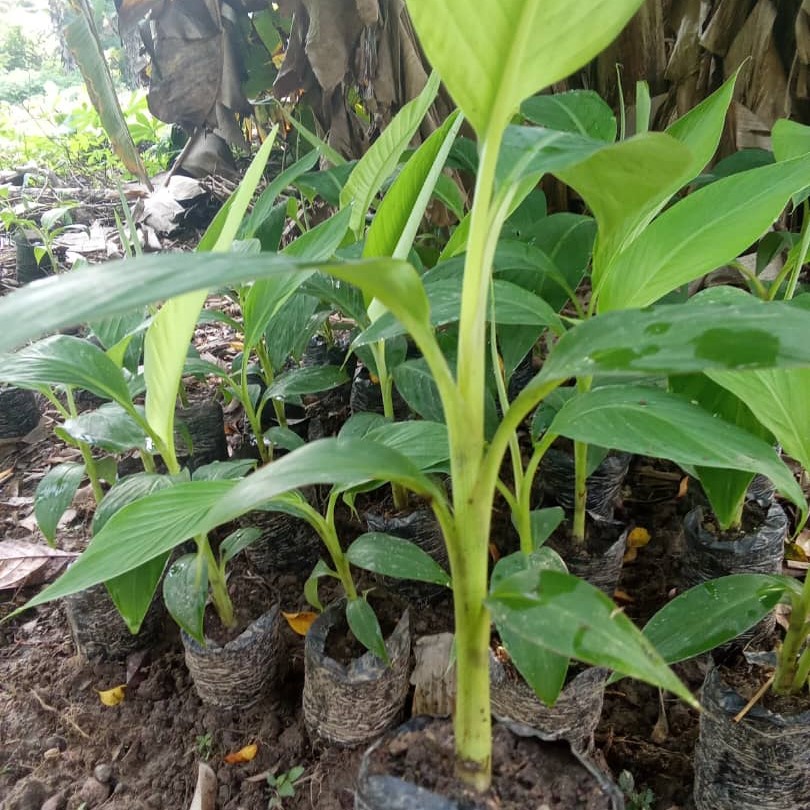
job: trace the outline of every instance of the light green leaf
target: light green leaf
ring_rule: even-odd
[[[303,446],[306,442],[297,434],[289,428],[284,428],[276,426],[271,428],[264,433],[264,438],[275,446],[291,451]]]
[[[199,467],[194,470],[192,474],[192,480],[226,480],[239,479],[243,477],[255,467],[257,462],[253,459],[239,459],[241,460],[223,461],[215,461]]]
[[[88,341],[68,335],[55,335],[37,342],[11,355],[0,357],[0,380],[19,387],[36,387],[62,384],[84,389],[106,399],[129,403],[130,399],[126,381],[120,368],[99,348]],[[14,322],[25,322],[25,318],[15,317]]]
[[[349,627],[359,642],[385,663],[388,664],[390,660],[385,644],[379,622],[373,609],[365,598],[357,598],[349,601],[346,605],[346,616]]]
[[[669,198],[689,179],[692,157],[688,148],[672,136],[663,133],[649,132],[601,148],[586,159],[554,173],[579,193],[595,216],[599,228],[594,257],[593,281],[600,295],[607,271],[613,274],[611,264],[615,256],[636,238]]]
[[[781,119],[775,122],[771,133],[774,155],[778,161],[788,160],[805,155],[810,152],[810,127],[795,121]]]
[[[463,119],[456,111],[417,149],[386,193],[376,212],[367,233],[363,253],[363,257],[388,256],[401,259],[407,258],[418,228]]]
[[[550,507],[545,509],[533,510],[530,513],[530,520],[531,524],[532,540],[535,550],[540,550],[541,547],[564,520],[565,516],[564,510],[560,507]]]
[[[451,587],[450,577],[432,557],[412,542],[402,538],[379,532],[370,532],[361,535],[352,543],[346,552],[346,559],[355,566],[385,576],[431,583]]]
[[[499,128],[505,124],[524,99],[573,73],[595,56],[613,40],[641,4],[641,0],[589,0],[572,5],[562,0],[505,0],[480,4],[473,11],[465,0],[408,0],[407,5],[421,44],[430,62],[439,73],[454,100],[480,136],[484,135],[490,125]]]
[[[656,301],[669,292],[731,261],[767,230],[794,194],[804,189],[810,169],[810,154],[806,156],[753,169],[720,179],[694,192],[667,210],[648,226],[644,233],[615,259],[599,293],[599,311],[644,307]]]
[[[55,542],[57,525],[65,511],[70,505],[85,475],[85,467],[83,463],[65,462],[50,469],[40,481],[36,489],[34,497],[34,511],[38,525],[49,545],[54,546]]]
[[[535,96],[523,102],[520,109],[523,116],[535,124],[549,129],[572,132],[598,140],[608,142],[616,141],[617,123],[611,107],[593,90],[573,90],[566,92]]]
[[[153,320],[146,334],[144,345],[144,375],[146,384],[145,415],[150,427],[165,445],[168,453],[167,464],[175,463],[174,436],[174,416],[178,392],[188,350],[200,312],[207,296],[206,291],[195,291],[171,299],[165,303]]]
[[[147,444],[145,432],[118,403],[106,403],[94,410],[83,412],[77,417],[65,420],[63,428],[73,439],[117,453],[133,449],[146,450]]]
[[[394,170],[401,155],[413,137],[434,99],[439,87],[439,76],[434,72],[419,95],[403,107],[385,128],[381,134],[355,166],[340,194],[340,207],[352,206],[350,228],[359,237],[363,230],[366,214],[382,185]]]
[[[201,644],[205,644],[203,625],[204,613],[208,595],[208,573],[206,561],[203,554],[186,554],[171,565],[166,575],[163,585],[163,595],[167,610],[182,629]]]
[[[339,579],[337,572],[331,569],[324,560],[320,559],[316,564],[304,585],[304,594],[307,602],[319,612],[323,612],[324,609],[320,601],[318,593],[318,584],[320,579],[327,576],[335,579]]]
[[[593,665],[609,668],[671,691],[696,708],[697,702],[690,692],[672,672],[650,642],[632,622],[611,600],[595,587],[570,575],[551,570],[529,571],[508,578],[492,591],[486,603],[499,627],[505,627],[524,643]]]
[[[790,471],[769,444],[746,431],[713,415],[687,400],[659,389],[637,386],[606,386],[574,397],[566,403],[552,423],[550,431],[584,443],[607,446],[633,453],[671,460],[678,464],[749,471],[766,475],[778,489],[804,512],[808,509],[803,494]]]

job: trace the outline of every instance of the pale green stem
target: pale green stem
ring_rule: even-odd
[[[810,576],[805,579],[801,596],[794,596],[791,600],[791,611],[788,629],[777,657],[777,663],[773,687],[774,692],[781,694],[789,693],[793,688],[797,679],[799,659],[801,649],[807,637],[807,624],[810,602]]]
[[[788,287],[784,296],[785,300],[790,300],[794,296],[800,274],[810,248],[810,204],[805,200],[803,207],[803,213],[802,238],[798,255],[791,275],[788,283]]]
[[[213,603],[218,616],[223,625],[229,628],[233,627],[236,623],[232,601],[228,592],[226,578],[215,557],[206,534],[201,534],[196,539],[198,549],[206,561],[208,570],[209,586]]]
[[[799,659],[797,670],[794,679],[792,689],[793,693],[798,693],[806,686],[810,672],[810,647],[805,647]]]
[[[527,465],[521,485],[517,490],[518,501],[517,510],[520,525],[518,529],[520,538],[521,550],[524,554],[529,554],[536,550],[531,525],[531,503],[532,485],[539,465],[547,449],[557,437],[553,434],[547,432],[535,446],[531,457]]]
[[[377,374],[381,391],[384,417],[393,423],[395,419],[393,401],[393,376],[388,372],[385,351],[385,341],[380,341],[370,346],[377,366]],[[398,512],[407,509],[408,504],[407,491],[401,486],[392,482],[391,488],[394,507]]]
[[[88,443],[80,440],[76,440],[75,445],[80,451],[85,467],[85,472],[89,480],[96,505],[100,504],[104,496],[99,477],[96,462],[92,454],[92,449]],[[66,417],[70,417],[75,418],[78,413],[73,394],[73,390],[71,386],[67,386],[65,390],[65,394],[68,407],[66,411],[60,408]],[[53,401],[59,402],[54,395]]]
[[[243,348],[242,363],[240,370],[239,385],[239,396],[242,402],[245,413],[257,444],[261,464],[267,464],[271,459],[264,438],[261,425],[261,412],[254,407],[248,388],[247,371],[248,363],[247,347]],[[268,384],[272,381],[272,377],[268,380]]]
[[[574,441],[574,475],[575,479],[574,492],[574,511],[572,531],[572,541],[574,546],[583,546],[585,541],[585,530],[587,503],[587,459],[588,445],[582,442]],[[577,389],[580,394],[586,393],[590,390],[592,382],[591,377],[577,378]]]

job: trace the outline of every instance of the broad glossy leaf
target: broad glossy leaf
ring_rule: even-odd
[[[118,403],[105,403],[96,409],[83,412],[77,417],[65,420],[63,427],[66,432],[77,441],[81,441],[93,446],[97,446],[114,453],[124,452],[131,449],[147,450],[147,439],[143,429],[135,421]]]
[[[527,97],[575,72],[611,42],[641,4],[641,0],[589,0],[572,5],[561,0],[547,0],[541,3],[530,0],[487,0],[478,4],[473,14],[466,0],[408,0],[407,6],[421,43],[431,64],[438,70],[451,95],[480,137],[490,125],[500,128]]]
[[[390,660],[386,648],[379,622],[373,609],[364,597],[348,600],[346,607],[346,616],[349,627],[359,642],[380,659],[387,664]]]
[[[338,433],[338,437],[342,439],[358,438],[362,438],[368,435],[371,430],[382,425],[387,421],[383,415],[373,412],[364,412],[360,411],[351,415],[341,427]]]
[[[569,658],[544,648],[538,648],[536,643],[528,642],[506,624],[499,624],[496,619],[495,624],[502,642],[512,662],[527,682],[547,705],[553,705],[557,698],[565,682],[569,664]],[[565,564],[555,552],[547,548],[542,548],[528,556],[518,552],[510,555],[499,560],[492,572],[491,586],[493,590],[510,577],[521,572],[547,570],[566,571]]]
[[[551,426],[550,431],[584,443],[607,446],[633,453],[671,460],[678,464],[731,469],[761,473],[767,476],[781,492],[805,512],[807,507],[801,490],[790,471],[767,442],[701,408],[687,400],[659,389],[636,386],[607,386],[573,397],[560,411]]]
[[[781,119],[775,122],[772,131],[772,139],[774,156],[780,161],[788,160],[810,153],[810,127],[795,121]]]
[[[671,291],[725,264],[735,258],[768,229],[794,194],[804,189],[810,169],[810,154],[802,157],[757,168],[721,179],[696,191],[674,205],[648,226],[644,233],[616,258],[600,289],[599,312],[647,306]]]
[[[294,184],[305,195],[310,198],[320,197],[330,205],[336,208],[339,206],[340,194],[357,161],[347,162],[336,152],[334,157],[339,157],[342,162],[338,164],[334,158],[326,158],[334,165],[328,169],[311,172],[301,176]]]
[[[505,627],[524,643],[593,665],[607,667],[671,691],[693,706],[697,706],[697,701],[669,668],[651,643],[622,611],[603,593],[588,583],[571,575],[551,570],[521,572],[503,581],[491,593],[486,602],[498,627]]]
[[[262,535],[262,531],[254,527],[245,527],[236,530],[230,534],[222,543],[220,547],[220,566],[224,566],[240,552],[258,540]]]
[[[449,459],[449,448],[446,424],[430,421],[412,420],[401,422],[387,422],[372,429],[366,434],[366,438],[384,445],[400,453],[407,458],[420,470],[428,470]]]
[[[49,544],[53,546],[55,542],[57,525],[66,510],[70,505],[78,488],[85,476],[85,467],[83,463],[65,462],[50,469],[40,481],[37,486],[34,498],[34,512],[39,527]]]
[[[168,476],[151,473],[137,473],[120,479],[112,486],[96,509],[93,519],[92,528],[94,535],[99,533],[108,519],[124,506],[154,491],[170,487],[174,484]]]
[[[370,532],[361,535],[352,543],[346,552],[346,559],[355,566],[381,575],[430,583],[451,587],[450,577],[432,557],[412,542],[402,538],[379,532]]]
[[[611,107],[593,90],[573,90],[566,92],[535,96],[523,102],[520,109],[522,115],[533,123],[551,129],[572,132],[602,141],[611,142],[615,141],[617,132],[617,123]]]
[[[655,614],[645,626],[643,632],[667,662],[673,663],[693,657],[728,642],[755,625],[771,611],[782,598],[786,589],[786,578],[761,574],[735,574],[697,585],[676,597]]]
[[[337,366],[313,366],[293,369],[278,375],[266,390],[263,396],[264,400],[275,399],[295,399],[303,395],[316,393],[332,389],[348,381],[348,376],[346,372]]]
[[[297,434],[289,428],[284,428],[276,426],[271,428],[264,433],[264,438],[275,446],[291,451],[303,446],[306,442]]]
[[[418,494],[434,497],[442,497],[440,490],[428,477],[421,473],[415,464],[399,452],[369,439],[339,439],[331,438],[312,442],[264,467],[240,481],[208,516],[215,526],[226,522],[280,494],[311,484],[326,483],[349,487],[372,481],[389,481],[399,483]]]
[[[386,193],[376,212],[367,234],[363,252],[364,257],[386,256],[406,259],[423,216],[456,135],[463,120],[459,113],[455,112],[417,149]]]
[[[660,305],[643,310],[610,312],[579,324],[566,334],[552,351],[536,381],[564,380],[575,376],[643,374],[663,375],[715,370],[740,370],[775,367],[810,366],[810,344],[806,338],[810,325],[810,313],[784,302],[760,302],[749,296],[731,302],[718,300],[700,304],[696,301],[678,305]]]
[[[201,644],[205,644],[203,625],[204,613],[208,595],[208,573],[206,561],[202,554],[189,554],[181,557],[169,567],[163,585],[163,595],[167,610],[182,629]]]
[[[126,573],[166,553],[182,542],[214,527],[207,518],[214,505],[235,488],[236,481],[203,482],[199,481],[178,484],[130,503],[114,513],[95,536],[81,556],[58,580],[31,599],[23,610],[77,592]]]
[[[130,402],[129,391],[121,369],[99,348],[88,341],[68,335],[55,335],[39,341],[15,353],[0,358],[0,380],[21,387],[49,386],[63,384],[87,390],[105,399],[110,399],[120,402]],[[6,322],[10,328],[13,323],[26,322],[26,318],[15,317],[13,321]]]
[[[362,232],[366,214],[382,185],[394,170],[400,157],[412,139],[434,99],[439,87],[439,76],[434,72],[419,95],[402,107],[355,166],[340,194],[340,208],[352,206],[350,228],[358,235]]]

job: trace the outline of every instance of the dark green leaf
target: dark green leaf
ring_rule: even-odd
[[[602,141],[612,142],[616,139],[617,129],[616,119],[611,108],[594,90],[574,90],[567,92],[536,96],[526,100],[521,106],[521,114],[533,123],[550,129],[577,133]]]
[[[163,583],[163,595],[167,610],[182,629],[201,644],[205,644],[203,625],[204,613],[208,595],[208,573],[206,560],[202,554],[189,554],[181,557],[170,566]]]
[[[291,451],[303,446],[306,442],[300,436],[290,429],[277,426],[271,428],[264,433],[264,438],[275,446]]]
[[[0,380],[21,387],[49,386],[63,384],[87,390],[105,399],[110,399],[120,402],[129,402],[129,391],[121,369],[99,348],[88,341],[68,335],[54,335],[28,346],[13,354],[0,357]],[[6,324],[13,329],[12,323],[25,323],[30,319],[16,317]],[[2,303],[10,297],[6,295]]]
[[[379,622],[373,609],[365,598],[357,598],[348,601],[346,607],[346,616],[349,627],[359,642],[386,664],[391,661],[386,649]]]
[[[337,212],[328,219],[305,232],[284,248],[282,254],[313,262],[321,262],[331,259],[342,243],[347,233],[352,209],[348,208]]]
[[[491,593],[486,602],[498,626],[503,627],[526,643],[596,666],[607,667],[671,691],[693,706],[697,706],[697,702],[689,691],[672,672],[650,642],[621,610],[599,590],[586,582],[570,575],[551,570],[522,572],[503,581]]]
[[[397,366],[394,371],[394,381],[397,389],[410,408],[425,419],[435,422],[444,422],[444,413],[437,386],[425,361],[420,358],[407,361]]]
[[[285,400],[296,399],[302,395],[318,393],[332,389],[346,382],[348,377],[345,371],[336,366],[313,366],[293,369],[277,376],[266,390],[263,396],[264,400],[277,399]]]
[[[347,550],[346,557],[349,562],[358,567],[381,575],[430,583],[451,587],[450,577],[432,557],[411,541],[380,532],[369,532],[358,537]]]
[[[783,597],[787,586],[784,577],[760,574],[734,574],[696,585],[678,596],[656,613],[645,626],[643,632],[669,664],[690,658],[720,646],[754,626],[770,612]]]
[[[155,597],[156,592],[170,555],[169,553],[164,553],[121,575],[110,579],[105,583],[116,608],[132,633],[137,633]]]
[[[366,434],[366,438],[386,446],[400,453],[407,458],[420,470],[429,470],[449,458],[449,448],[446,424],[429,421],[407,421],[403,422],[385,423],[373,428]]]
[[[106,403],[97,409],[84,412],[75,418],[64,421],[64,430],[74,439],[116,453],[120,453],[132,449],[147,450],[147,438],[143,430],[127,412],[117,403]]]
[[[50,469],[40,481],[36,489],[34,499],[34,510],[36,519],[40,529],[48,542],[52,547],[55,543],[56,531],[58,523],[65,511],[69,507],[78,488],[85,476],[85,467],[83,463],[65,462]]]
[[[241,460],[223,461],[215,461],[197,468],[192,472],[192,480],[216,480],[239,479],[243,477],[257,465],[255,459],[239,459]]]
[[[230,534],[222,543],[220,547],[220,565],[224,568],[228,562],[232,559],[240,552],[255,542],[263,535],[261,529],[250,527],[244,527],[236,530]]]
[[[533,510],[530,512],[530,516],[532,535],[532,539],[535,549],[539,549],[546,541],[563,521],[565,517],[564,510],[560,507],[550,507],[545,509]]]

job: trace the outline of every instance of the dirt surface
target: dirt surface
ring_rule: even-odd
[[[52,603],[0,626],[0,796],[3,810],[51,808],[187,808],[192,798],[199,761],[206,761],[216,773],[219,810],[264,810],[271,795],[265,774],[284,772],[297,765],[306,768],[293,797],[285,800],[284,808],[351,808],[360,752],[315,746],[307,736],[302,719],[303,641],[285,627],[287,672],[274,694],[246,711],[211,709],[199,701],[185,666],[179,634],[170,621],[164,623],[160,644],[146,654],[113,663],[89,662],[77,657],[61,605]],[[697,727],[695,714],[668,695],[661,705],[657,690],[625,679],[609,687],[597,736],[596,758],[617,774],[626,768],[634,775],[637,789],[649,786],[656,795],[655,808],[687,807],[691,785],[691,759]],[[643,622],[677,586],[678,520],[684,507],[676,498],[679,474],[647,468],[639,461],[633,468],[622,511],[650,530],[653,538],[624,569],[617,597],[631,616]],[[12,471],[2,485],[0,515],[6,539],[39,539],[31,519],[33,487],[48,467],[67,452],[42,430],[25,442],[0,448],[0,468]],[[255,578],[257,592],[281,591],[283,610],[304,609],[301,582],[286,574],[269,584],[246,566],[241,575]],[[448,604],[415,616],[415,635],[436,629],[429,621],[441,613],[447,622]],[[102,705],[98,692],[129,682],[123,702],[115,706]],[[254,742],[259,748],[253,761],[227,765],[224,756]],[[35,593],[35,588],[3,595],[3,615]],[[702,678],[702,665],[692,663],[681,669],[688,683],[697,689]],[[82,526],[88,519],[79,506],[67,521]]]

